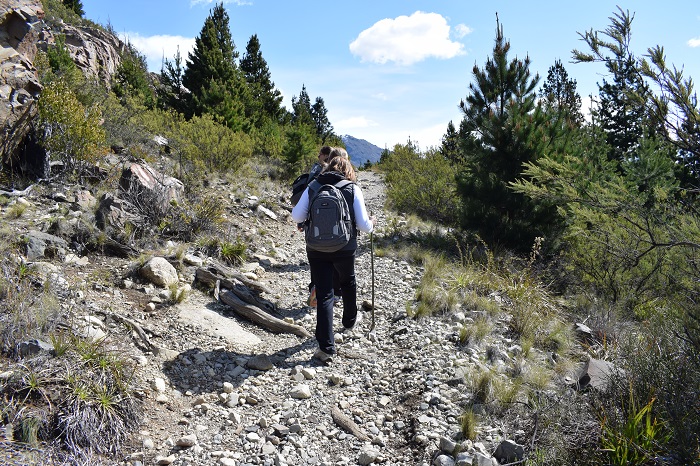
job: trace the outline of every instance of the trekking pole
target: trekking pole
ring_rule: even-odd
[[[374,265],[374,259],[373,236],[373,232],[370,232],[370,241],[371,263],[371,311],[372,319],[370,328],[368,333],[368,337],[374,337],[375,321],[375,288]]]

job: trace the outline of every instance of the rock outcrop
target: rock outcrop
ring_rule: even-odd
[[[65,35],[66,46],[74,62],[84,75],[98,80],[108,86],[112,76],[116,71],[121,61],[120,54],[125,48],[125,44],[115,36],[101,29],[84,27],[78,28],[68,25],[64,25],[60,33]]]
[[[42,88],[34,64],[34,60],[38,50],[46,50],[54,43],[57,34],[64,35],[67,49],[78,68],[89,78],[96,79],[107,87],[120,62],[120,53],[126,45],[108,31],[93,27],[77,27],[52,19],[49,26],[40,0],[0,0],[0,154],[3,164],[11,164],[37,177],[48,176],[48,164],[43,163],[45,158],[36,143],[36,138],[31,136],[33,123],[37,114],[37,101]],[[39,158],[38,164],[31,161]]]
[[[36,104],[41,88],[33,63],[40,34],[38,30],[40,21],[44,14],[40,0],[0,0],[0,73],[0,153],[3,163],[10,163],[11,157],[21,151],[21,145],[30,129],[31,123],[37,112]]]

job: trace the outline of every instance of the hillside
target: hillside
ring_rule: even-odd
[[[365,140],[356,138],[349,135],[344,135],[341,138],[345,145],[350,158],[354,165],[359,167],[364,165],[367,161],[373,164],[379,162],[383,149]]]
[[[269,466],[387,465],[453,466],[630,464],[667,466],[700,464],[700,332],[697,199],[674,173],[673,147],[646,139],[628,173],[618,174],[595,127],[560,142],[572,142],[572,157],[531,153],[553,171],[535,175],[553,186],[506,184],[523,146],[503,137],[495,144],[443,154],[395,145],[394,163],[358,170],[356,186],[377,223],[372,235],[359,235],[354,277],[365,321],[349,332],[341,326],[342,302],[333,309],[338,353],[326,365],[314,359],[316,312],[308,303],[309,267],[304,238],[290,218],[289,178],[310,163],[331,127],[320,99],[312,109],[306,89],[290,112],[282,107],[269,80],[267,116],[247,92],[261,89],[235,73],[191,84],[210,83],[199,97],[184,91],[177,72],[155,75],[107,29],[79,16],[58,0],[0,0],[0,39],[6,47],[0,62],[0,121],[4,121],[0,186],[0,456],[0,465],[98,466],[107,465]],[[356,167],[379,161],[383,149],[348,134],[342,138]],[[566,219],[542,218],[559,226],[530,245],[526,229],[560,202]],[[529,145],[530,121],[514,118],[504,132]],[[546,197],[543,204],[511,202],[511,188]],[[230,36],[223,2],[214,11],[222,38]],[[218,45],[204,55],[221,64]],[[694,102],[690,127],[700,127]],[[315,110],[315,128],[302,116]],[[213,28],[205,27],[202,34],[214,40]],[[249,73],[267,68],[263,59]]]
[[[436,457],[459,464],[491,464],[493,452],[504,438],[525,442],[524,431],[485,422],[479,424],[475,441],[463,437],[460,419],[471,396],[467,374],[488,359],[487,350],[511,359],[517,355],[504,336],[489,340],[489,345],[462,346],[454,336],[457,328],[477,318],[477,312],[448,313],[428,319],[411,319],[405,311],[422,279],[423,267],[393,254],[372,255],[368,236],[362,236],[357,257],[358,301],[374,302],[377,315],[367,312],[359,330],[336,335],[340,355],[328,366],[313,360],[314,339],[266,329],[221,302],[198,279],[202,269],[218,263],[200,246],[151,238],[160,248],[147,256],[164,258],[177,266],[177,289],[156,285],[136,271],[138,261],[98,252],[69,252],[61,237],[29,231],[52,211],[88,218],[91,206],[80,207],[79,199],[90,198],[81,187],[47,183],[6,204],[2,212],[13,237],[26,237],[30,246],[41,240],[46,248],[27,264],[29,277],[41,274],[58,305],[71,310],[59,319],[59,327],[90,338],[133,371],[132,395],[114,403],[119,411],[125,399],[134,401],[140,422],[122,438],[105,435],[117,426],[84,432],[83,441],[97,442],[128,465],[147,464],[231,465],[246,464],[361,464],[426,465]],[[249,283],[258,283],[272,314],[314,334],[315,311],[306,306],[308,270],[302,237],[291,223],[287,201],[268,202],[265,207],[240,183],[212,182],[212,195],[232,200],[228,208],[229,231],[250,232],[244,261],[234,268]],[[45,337],[21,343],[27,352],[20,367],[10,359],[0,359],[0,372],[9,386],[17,387],[31,366],[46,399],[60,405],[60,373],[48,368],[68,364],[68,354],[59,357],[58,342]],[[0,430],[0,464],[33,464],[35,458],[53,454],[48,444],[39,443],[29,452],[11,440],[20,434],[9,423]],[[381,243],[385,225],[392,224],[383,208],[385,201],[382,177],[370,171],[360,171],[359,184],[365,193],[367,206],[377,214],[380,229],[375,241]],[[284,199],[283,187],[265,182],[261,195],[266,199]],[[88,419],[76,411],[69,432],[80,426],[91,429]],[[47,463],[43,464],[113,464],[93,454],[83,463]],[[19,204],[27,206],[20,216],[10,217]],[[339,325],[341,308],[336,307],[335,325]],[[367,333],[375,318],[375,331]],[[61,225],[66,219],[54,216]]]

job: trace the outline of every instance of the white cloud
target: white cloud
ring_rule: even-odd
[[[179,36],[162,35],[146,36],[142,36],[137,33],[127,32],[119,35],[123,41],[127,41],[146,57],[149,71],[156,72],[160,72],[164,58],[173,61],[179,47],[183,68],[188,54],[194,47],[196,39]]]
[[[372,96],[372,97],[382,101],[388,101],[389,99],[388,97],[385,93],[381,92],[373,95]]]
[[[691,47],[693,48],[700,47],[700,37],[696,38],[693,38],[689,40],[688,40],[687,44]]]
[[[409,65],[432,57],[447,59],[464,54],[464,45],[450,40],[450,27],[444,17],[436,13],[427,13],[418,11],[409,16],[400,16],[394,19],[382,19],[369,28],[361,32],[349,47],[352,54],[360,57],[361,61],[382,64],[389,62],[394,62],[400,65]]]
[[[463,24],[459,24],[454,28],[455,32],[455,36],[458,38],[462,38],[469,34],[473,33],[473,29]]]

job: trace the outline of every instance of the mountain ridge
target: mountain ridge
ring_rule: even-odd
[[[383,149],[363,139],[360,139],[350,135],[343,135],[341,138],[346,147],[348,153],[353,164],[357,166],[362,166],[368,162],[375,164],[379,162]]]

